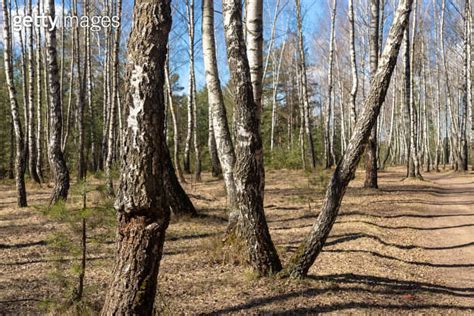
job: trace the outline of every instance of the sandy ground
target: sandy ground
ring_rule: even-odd
[[[220,242],[225,225],[225,195],[222,182],[205,174],[203,183],[186,184],[186,188],[203,217],[172,222],[169,229],[159,279],[159,292],[156,299],[157,312],[165,315],[188,314],[310,314],[319,313],[350,314],[451,314],[466,315],[474,313],[474,172],[464,174],[448,172],[425,174],[425,181],[402,181],[403,169],[396,168],[380,172],[379,190],[362,189],[363,174],[359,174],[347,192],[339,217],[323,252],[311,269],[307,279],[299,281],[270,278],[256,278],[249,269],[242,252],[223,247]],[[0,314],[41,314],[56,309],[67,296],[76,279],[71,270],[78,256],[64,244],[62,253],[58,251],[57,235],[74,236],[75,227],[45,215],[36,207],[21,209],[15,208],[15,191],[11,183],[0,184]],[[311,175],[298,171],[267,171],[265,201],[266,212],[273,239],[284,263],[291,256],[314,222],[323,198],[322,189],[325,180],[321,174]],[[88,313],[94,314],[100,309],[112,267],[113,241],[110,232],[104,234],[104,222],[91,220],[88,243],[88,265],[86,275],[85,303]],[[29,187],[30,205],[46,204],[50,187]],[[91,192],[88,199],[88,205],[102,205],[105,197]],[[79,203],[79,197],[73,196],[71,203]]]

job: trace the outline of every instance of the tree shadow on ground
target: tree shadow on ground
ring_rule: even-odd
[[[293,298],[304,297],[310,297],[332,292],[336,293],[342,297],[350,292],[361,293],[366,293],[374,295],[389,295],[393,297],[402,299],[404,295],[424,294],[428,293],[448,296],[453,297],[461,297],[474,298],[474,288],[463,288],[453,287],[424,282],[400,280],[396,279],[369,275],[350,274],[336,274],[320,276],[309,276],[308,278],[315,281],[329,282],[330,285],[319,288],[316,287],[273,296],[255,298],[244,303],[224,308],[204,315],[212,315],[228,313],[246,310],[289,300]],[[424,302],[416,303],[416,301],[412,301],[404,304],[394,304],[390,303],[384,304],[364,302],[356,302],[338,303],[286,310],[283,311],[279,310],[265,311],[265,313],[286,315],[329,312],[355,308],[362,309],[392,309],[404,310],[427,309],[433,308],[438,310],[449,309],[456,309],[460,311],[467,311],[473,309],[474,306],[462,306],[439,304],[428,304]]]

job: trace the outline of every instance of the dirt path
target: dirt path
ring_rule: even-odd
[[[431,217],[417,220],[417,224],[428,229],[419,231],[420,238],[429,249],[425,252],[426,256],[436,267],[433,272],[434,278],[446,286],[474,290],[474,175],[472,171],[466,175],[452,174],[442,176],[433,174],[426,176],[427,180],[432,181],[436,187],[428,193],[433,198],[423,202],[429,210],[426,215]],[[473,303],[474,299],[472,296],[467,298],[459,298],[464,304]]]
[[[189,185],[185,188],[202,215],[198,218],[172,223],[168,229],[159,279],[158,310],[167,315],[190,314],[214,315],[219,314],[270,314],[274,315],[327,313],[384,314],[445,314],[474,315],[474,173],[462,174],[450,172],[425,174],[426,181],[401,181],[404,171],[401,167],[379,172],[379,190],[362,189],[364,173],[360,171],[347,192],[337,221],[323,251],[309,272],[309,277],[301,281],[280,280],[273,278],[255,278],[244,262],[244,252],[222,247],[221,241],[226,225],[225,205],[226,200],[223,182],[204,174],[203,183]],[[64,247],[60,258],[54,247],[62,240],[57,237],[77,234],[68,225],[47,217],[36,207],[16,209],[14,185],[0,183],[0,314],[42,314],[56,309],[70,292],[76,281],[72,273],[75,254]],[[266,170],[265,210],[272,237],[283,262],[287,262],[307,234],[324,199],[323,174],[308,174],[300,171]],[[114,249],[113,240],[114,218],[107,222],[113,234],[103,234],[104,221],[89,230],[85,304],[89,314],[95,314],[101,308],[111,271]],[[45,205],[50,188],[29,186],[30,205]],[[88,204],[105,204],[104,196],[91,194]],[[70,201],[80,204],[81,199],[73,193]]]

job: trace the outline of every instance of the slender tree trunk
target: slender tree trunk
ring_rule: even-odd
[[[401,0],[396,11],[391,29],[376,73],[373,78],[367,98],[364,103],[363,111],[358,120],[351,140],[328,185],[324,202],[319,215],[308,236],[291,260],[287,272],[290,276],[297,277],[305,276],[317,257],[320,253],[336,219],[345,192],[350,181],[353,177],[371,130],[375,123],[386,95],[397,59],[404,32],[408,25],[409,16],[411,9],[412,0]]]
[[[325,116],[326,121],[325,128],[325,135],[324,139],[325,143],[325,158],[326,163],[325,166],[327,169],[332,167],[335,162],[333,158],[333,152],[334,152],[332,140],[331,126],[331,122],[333,103],[333,76],[334,56],[335,34],[335,24],[337,5],[337,0],[333,0],[332,5],[331,12],[331,27],[330,36],[329,51],[328,74],[328,90],[326,107]]]
[[[110,195],[114,194],[112,174],[114,151],[114,147],[116,124],[116,112],[118,108],[118,100],[119,76],[118,72],[119,62],[120,34],[120,26],[115,29],[112,62],[112,88],[109,111],[108,140],[106,162],[105,168],[107,180],[107,190]],[[122,0],[117,0],[117,16],[121,17]]]
[[[13,119],[11,115],[10,116],[10,120],[9,124],[10,128],[9,133],[9,161],[8,178],[10,179],[14,179],[15,177],[15,131]]]
[[[220,83],[218,69],[215,44],[214,27],[214,11],[213,0],[203,0],[202,27],[202,38],[204,62],[206,73],[206,80],[208,92],[209,111],[212,113],[212,122],[219,160],[222,168],[227,195],[229,214],[229,230],[232,230],[238,221],[239,213],[237,206],[237,200],[234,176],[235,154],[230,131],[227,119],[227,115]]]
[[[278,61],[274,58],[274,71],[273,80],[274,80],[273,84],[272,107],[272,116],[271,129],[270,146],[270,150],[273,151],[274,147],[275,130],[277,122],[276,112],[277,104],[278,89],[280,78],[280,74],[283,54],[285,50],[286,42],[284,42],[280,50],[280,55]]]
[[[239,0],[223,0],[224,27],[227,46],[227,57],[234,89],[235,110],[234,115],[234,125],[236,136],[236,143],[235,150],[236,158],[234,178],[235,180],[237,201],[241,216],[241,230],[247,244],[251,264],[258,274],[267,275],[281,270],[281,263],[271,238],[265,216],[263,204],[264,178],[263,153],[262,142],[260,134],[260,126],[259,109],[254,100],[251,82],[250,70],[242,28],[242,17],[241,4]]]
[[[351,114],[350,135],[352,135],[353,127],[354,129],[357,119],[357,115],[356,104],[358,88],[358,82],[357,63],[355,47],[355,30],[354,15],[353,0],[349,0],[348,4],[349,6],[348,12],[349,16],[350,30],[350,53],[352,81],[351,92],[350,91],[351,97]]]
[[[303,35],[302,28],[301,5],[300,0],[296,0],[297,21],[298,29],[298,56],[299,54],[298,65],[300,78],[301,90],[303,105],[304,129],[308,142],[308,150],[310,158],[311,166],[314,169],[316,166],[316,160],[315,151],[310,118],[310,108],[309,101],[307,77],[306,72],[306,66]]]
[[[260,116],[263,110],[262,97],[263,66],[263,0],[245,0],[246,16],[245,24],[246,32],[246,39],[248,62],[249,62],[251,79],[253,90],[254,100],[259,110],[258,115]]]
[[[183,183],[186,183],[185,176],[184,178],[180,162],[180,155],[179,157],[180,149],[180,139],[178,118],[178,114],[176,110],[173,98],[172,86],[170,81],[169,68],[169,58],[166,62],[165,73],[165,81],[167,96],[171,114],[173,125],[173,148],[174,146],[173,154],[173,158],[176,171],[180,181]]]
[[[44,130],[43,123],[43,87],[42,66],[43,60],[42,62],[41,42],[42,44],[41,31],[41,27],[36,27],[36,40],[37,44],[36,51],[36,72],[37,82],[36,80],[37,88],[37,128],[36,132],[37,138],[37,146],[36,150],[37,154],[36,166],[35,166],[37,174],[41,182],[43,182],[43,173],[42,169],[43,165],[43,142],[44,138],[43,131]],[[42,12],[41,1],[42,0],[38,0],[37,7],[38,12]]]
[[[370,38],[369,42],[370,48],[370,76],[372,80],[377,71],[379,56],[379,32],[380,26],[379,24],[380,0],[370,0],[370,7],[371,14],[370,21]],[[364,184],[365,189],[366,188],[378,189],[377,162],[377,121],[372,129],[367,145],[365,158],[366,172],[366,176]]]
[[[49,145],[50,159],[50,163],[54,177],[55,185],[51,196],[50,205],[62,200],[67,199],[69,187],[69,172],[61,148],[62,115],[60,99],[59,73],[57,61],[56,38],[56,30],[48,24],[46,35],[46,44],[47,54],[46,58],[47,68],[47,75],[49,85],[48,90],[50,101],[49,108],[51,129]],[[54,0],[46,0],[45,5],[45,16],[52,20],[55,20],[55,4]]]
[[[15,173],[17,193],[17,205],[20,207],[27,207],[27,197],[24,176],[26,168],[26,150],[24,142],[23,130],[21,124],[19,107],[17,100],[13,74],[12,55],[12,34],[10,30],[10,19],[7,0],[2,0],[3,16],[3,37],[4,49],[3,53],[4,57],[5,72],[12,118],[12,124],[15,132],[16,152]]]
[[[213,125],[212,120],[212,111],[209,111],[208,119],[209,117],[208,126],[209,130],[208,141],[208,145],[211,163],[212,172],[212,176],[215,177],[219,177],[222,173],[217,152],[217,148]]]

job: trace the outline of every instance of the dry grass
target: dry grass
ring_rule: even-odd
[[[246,264],[245,247],[239,242],[222,245],[222,236],[226,223],[224,186],[222,182],[204,174],[203,183],[190,183],[186,188],[203,217],[173,221],[168,230],[159,279],[159,292],[156,299],[157,312],[165,315],[188,314],[247,314],[366,313],[391,314],[412,313],[444,314],[448,313],[469,314],[474,312],[473,244],[468,241],[456,248],[449,247],[460,243],[451,237],[456,229],[464,229],[463,234],[473,236],[474,216],[469,208],[470,203],[474,203],[474,176],[445,173],[428,176],[426,181],[401,181],[403,170],[394,169],[380,173],[380,190],[372,191],[361,188],[363,174],[359,174],[348,191],[339,217],[323,252],[310,271],[310,277],[299,281],[271,278],[257,278]],[[66,221],[59,221],[35,207],[15,209],[15,193],[11,182],[0,186],[0,314],[54,313],[65,314],[60,308],[75,281],[74,267],[75,227]],[[323,198],[323,186],[328,177],[322,173],[309,175],[299,171],[267,171],[266,179],[265,208],[273,239],[282,258],[285,263],[306,235],[316,217]],[[104,213],[102,217],[89,219],[91,224],[86,279],[85,302],[68,314],[93,314],[100,310],[113,262],[113,217]],[[29,187],[31,206],[46,203],[50,187]],[[88,194],[88,204],[106,212],[111,203],[97,190]],[[67,210],[73,212],[79,208],[80,196],[74,196]],[[61,243],[59,236],[67,236],[70,243]],[[93,188],[100,188],[100,182],[94,179]],[[435,218],[440,214],[450,214],[454,216]],[[453,188],[465,188],[469,194]],[[451,261],[452,256],[457,256],[457,261]],[[472,275],[463,279],[465,273]]]

